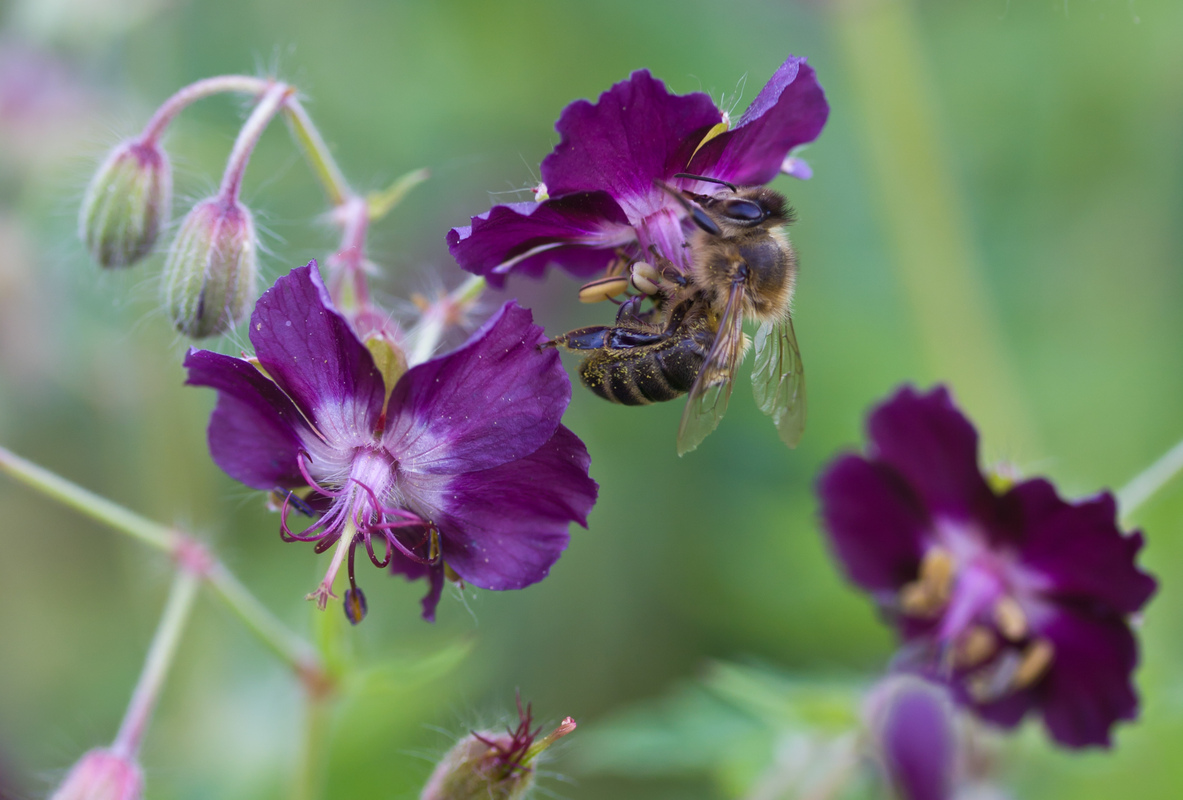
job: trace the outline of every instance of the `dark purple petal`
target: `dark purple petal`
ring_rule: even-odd
[[[215,388],[218,392],[218,401],[208,426],[208,438],[212,458],[221,469],[233,478],[253,488],[268,490],[281,486],[292,488],[305,485],[296,463],[296,452],[303,446],[301,434],[312,435],[305,421],[291,400],[251,364],[241,359],[211,352],[190,349],[183,365],[189,370],[187,384]]]
[[[1143,543],[1142,535],[1138,532],[1126,535],[1118,528],[1116,503],[1111,494],[1104,493],[1090,499],[1069,503],[1060,499],[1051,483],[1045,480],[1032,480],[1017,485],[1003,498],[1004,502],[1016,502],[1020,506],[1023,531],[1020,553],[1024,566],[1038,572],[1047,584],[1043,591],[1063,601],[1104,614],[1122,615],[1136,612],[1149,600],[1156,588],[1155,580],[1136,566],[1135,559]]]
[[[654,179],[668,180],[685,169],[694,150],[708,131],[723,118],[707,94],[674,95],[646,70],[640,70],[602,94],[596,103],[580,100],[567,105],[556,124],[561,140],[541,164],[541,177],[552,197],[587,191],[607,191],[613,196],[632,220],[637,221],[646,214],[632,212],[639,198],[652,196]]]
[[[531,455],[491,469],[454,476],[417,475],[406,477],[418,497],[433,510],[433,520],[440,528],[444,561],[465,580],[484,589],[500,590],[519,589],[543,579],[568,544],[568,525],[574,521],[586,527],[586,520],[597,495],[597,484],[588,477],[589,457],[580,439],[560,425],[550,440]]]
[[[892,783],[901,800],[946,800],[952,796],[956,763],[958,755],[952,705],[945,691],[939,686],[911,676],[888,677],[890,695],[885,701],[878,733],[885,766]]]
[[[442,562],[433,565],[423,564],[412,560],[395,551],[392,555],[390,568],[392,573],[402,575],[409,581],[426,578],[429,584],[428,593],[421,599],[422,617],[429,622],[434,622],[436,609],[441,596],[444,583],[444,568]]]
[[[334,307],[314,261],[281,278],[259,298],[251,318],[249,334],[260,363],[268,373],[310,418],[327,439],[335,443],[346,444],[369,437],[381,412],[385,396],[384,384],[369,352]]]
[[[905,387],[891,399],[874,410],[868,421],[869,456],[897,470],[919,496],[933,517],[948,516],[963,520],[973,517],[988,522],[995,514],[996,499],[978,468],[977,457],[977,433],[970,421],[956,408],[947,389],[939,386],[927,394],[921,394],[911,387]]]
[[[804,58],[789,57],[774,74],[732,129],[707,142],[695,156],[685,171],[714,177],[742,185],[758,185],[770,183],[781,170],[786,156],[794,148],[817,139],[828,117],[829,107],[815,74]]]
[[[447,236],[450,253],[465,270],[486,276],[492,286],[502,287],[509,272],[522,273],[539,278],[550,264],[559,264],[577,276],[588,276],[602,269],[614,255],[615,248],[628,244],[636,237],[627,218],[617,203],[606,192],[589,192],[569,195],[540,203],[530,202],[495,206],[489,211],[472,219],[472,226],[451,229]]]
[[[1018,720],[1018,711],[1036,707],[1041,709],[1047,729],[1056,741],[1068,747],[1107,746],[1111,745],[1111,730],[1116,721],[1136,719],[1138,703],[1131,676],[1137,663],[1137,643],[1127,624],[1119,618],[1095,618],[1062,608],[1038,632],[1054,646],[1054,657],[1048,674],[1028,690],[999,702],[977,707],[982,717],[999,724],[1012,725]]]
[[[388,406],[388,425],[383,444],[398,458],[400,471],[413,473],[454,474],[486,469],[529,455],[551,439],[570,398],[570,383],[554,349],[540,351],[538,346],[546,340],[542,328],[532,323],[532,314],[511,301],[505,305],[458,350],[411,368],[397,383]]]
[[[818,483],[821,515],[832,544],[851,579],[869,591],[878,595],[893,595],[904,584],[916,578],[918,566],[925,549],[926,532],[931,528],[931,522],[925,509],[913,490],[892,470],[880,464],[871,463],[856,455],[846,455],[836,460],[822,475]]]

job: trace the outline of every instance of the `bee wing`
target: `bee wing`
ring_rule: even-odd
[[[741,281],[732,285],[715,340],[690,391],[679,429],[676,447],[680,456],[695,449],[718,424],[724,415],[733,386],[734,372],[744,351],[743,316],[741,309],[741,299],[744,287]]]
[[[752,379],[756,402],[760,410],[771,417],[783,442],[791,448],[797,447],[803,433],[806,414],[806,399],[803,367],[791,319],[786,316],[782,321],[765,323],[758,329],[755,339],[755,355]]]

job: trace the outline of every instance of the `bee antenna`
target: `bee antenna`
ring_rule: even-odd
[[[681,190],[655,178],[654,183],[673,197],[687,212],[698,227],[713,236],[722,236],[722,233],[715,221],[699,206],[691,202]]]
[[[677,173],[672,177],[677,178],[690,179],[719,184],[725,186],[733,192],[738,192],[738,187],[734,184],[720,179],[687,173]]]

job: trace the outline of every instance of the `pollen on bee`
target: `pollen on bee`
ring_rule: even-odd
[[[624,293],[629,288],[630,282],[629,278],[622,276],[610,276],[587,283],[579,289],[579,300],[584,303],[598,303]]]

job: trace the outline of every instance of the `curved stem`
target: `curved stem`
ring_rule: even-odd
[[[239,132],[225,170],[220,190],[220,198],[229,204],[237,201],[243,177],[252,152],[266,127],[288,97],[294,93],[294,89],[286,84],[277,83],[271,85],[264,94]]]
[[[112,748],[116,755],[131,760],[136,757],[164,681],[173,660],[179,640],[193,605],[200,574],[182,567],[174,579],[162,618],[155,634],[140,678]]]
[[[271,80],[241,75],[224,75],[201,80],[182,88],[163,103],[146,125],[141,135],[141,142],[145,144],[154,144],[160,137],[170,122],[185,108],[196,101],[215,94],[230,92],[261,95],[275,82]]]
[[[95,520],[169,554],[184,564],[195,550],[204,550],[194,540],[182,533],[159,524],[122,507],[0,447],[0,469],[25,485]],[[218,596],[268,648],[288,664],[309,687],[328,680],[324,667],[314,649],[272,614],[218,561],[207,558],[200,573]]]
[[[1183,470],[1183,441],[1181,441],[1159,459],[1123,487],[1117,494],[1121,518],[1128,521],[1143,505]]]
[[[284,107],[285,117],[295,138],[301,147],[321,182],[330,202],[334,206],[339,206],[354,194],[332,156],[330,150],[298,98],[293,96],[287,99]]]

